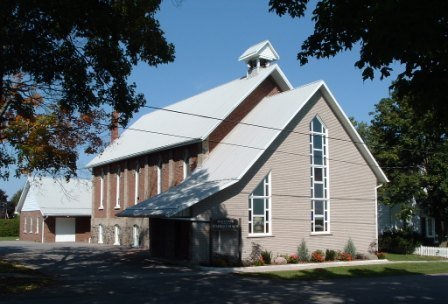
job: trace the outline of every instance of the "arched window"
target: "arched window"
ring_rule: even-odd
[[[103,244],[104,242],[104,227],[101,223],[98,227],[98,242],[99,244]]]
[[[114,244],[112,245],[118,245],[122,244],[120,242],[120,238],[121,230],[119,226],[117,225],[115,225],[114,228]]]
[[[134,225],[133,228],[133,247],[139,247],[140,245],[140,230],[138,226],[139,225]]]
[[[328,186],[328,152],[327,129],[317,115],[310,123],[310,140],[311,184],[311,233],[328,233],[330,230],[330,216],[329,212],[330,206]]]
[[[162,191],[162,162],[160,158],[156,166],[156,168],[157,190],[157,194],[160,194]]]
[[[135,188],[134,193],[135,193],[134,200],[134,204],[137,204],[139,201],[139,182],[140,166],[140,162],[138,161],[137,160],[134,175]]]
[[[99,209],[104,209],[104,170],[102,167],[100,173],[100,177],[99,194],[100,194],[99,201]]]
[[[259,235],[264,234],[271,234],[271,193],[271,173],[269,173],[258,185],[249,196],[249,200],[248,221],[248,228],[249,234],[255,234]]]

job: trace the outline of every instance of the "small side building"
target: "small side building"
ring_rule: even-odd
[[[45,177],[39,179],[31,177],[27,180],[15,212],[20,214],[20,240],[45,243],[58,242],[89,242],[90,238],[91,204],[91,182],[87,180],[73,178],[68,182],[62,179],[56,179]]]

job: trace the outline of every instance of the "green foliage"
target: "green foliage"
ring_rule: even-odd
[[[77,147],[81,147],[85,153],[96,153],[103,143],[100,133],[112,125],[112,109],[120,113],[118,123],[125,125],[146,101],[143,95],[136,92],[136,85],[128,81],[134,66],[141,61],[153,66],[174,61],[174,46],[167,42],[156,17],[162,0],[121,1],[19,1],[2,1],[0,5],[0,46],[0,170],[0,177],[9,178],[8,166],[16,165],[16,175],[37,171],[46,171],[52,174],[61,173],[68,177],[76,174]]]
[[[271,264],[272,258],[272,252],[270,251],[265,250],[261,251],[261,257],[265,264]]]
[[[404,226],[417,212],[416,207],[426,214],[435,218],[437,231],[440,238],[447,234],[446,227],[442,225],[442,220],[448,218],[448,157],[448,127],[435,121],[436,112],[416,112],[410,104],[408,99],[398,99],[394,93],[393,98],[383,99],[376,106],[372,121],[368,129],[368,146],[388,177],[390,181],[378,190],[378,199],[383,204],[393,206],[400,206],[399,218]],[[439,238],[439,242],[444,240]]]
[[[325,256],[325,261],[335,261],[337,256],[337,254],[335,250],[332,250],[326,249]]]
[[[303,17],[308,6],[314,5],[311,18],[314,23],[314,32],[303,43],[297,57],[301,64],[306,64],[311,57],[322,58],[332,57],[341,52],[351,49],[358,45],[360,49],[360,57],[355,63],[356,67],[362,70],[362,79],[371,79],[375,77],[375,73],[379,73],[381,78],[390,76],[393,65],[397,63],[401,63],[401,70],[392,86],[400,96],[411,96],[414,109],[437,110],[437,121],[448,126],[448,106],[445,95],[445,89],[448,85],[447,71],[448,67],[448,42],[446,38],[448,34],[448,28],[446,24],[446,13],[448,9],[448,2],[440,0],[428,1],[411,1],[407,0],[387,1],[352,1],[320,0],[311,2],[307,0],[269,0],[270,10],[281,16],[287,14],[293,17]]]
[[[383,232],[379,237],[379,247],[380,251],[403,254],[412,254],[415,250],[421,243],[419,239],[419,235],[415,232],[410,229],[402,230],[397,230],[393,229],[393,230]]]
[[[4,237],[8,236],[17,237],[19,236],[20,222],[19,216],[15,218],[11,219],[0,219],[0,236]]]
[[[298,248],[297,255],[300,262],[308,262],[310,259],[310,257],[308,249],[306,243],[304,239],[303,238]]]
[[[348,241],[344,248],[344,252],[345,252],[351,255],[353,258],[356,257],[356,248],[351,238],[350,237]]]

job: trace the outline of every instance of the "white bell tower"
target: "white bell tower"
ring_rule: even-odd
[[[267,67],[273,62],[280,59],[278,54],[273,47],[271,43],[267,40],[266,40],[250,47],[239,57],[239,61],[244,61],[247,65],[248,69],[247,74],[248,77],[254,73],[258,73],[260,69]]]

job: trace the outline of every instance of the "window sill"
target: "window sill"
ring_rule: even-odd
[[[116,206],[115,205],[114,210],[119,210],[120,208],[120,206]]]
[[[104,210],[104,207],[99,207],[98,210]]]
[[[312,232],[311,231],[310,236],[329,236],[334,235],[330,232]]]
[[[248,233],[247,238],[256,238],[269,237],[273,237],[273,235],[271,234],[249,234]]]

